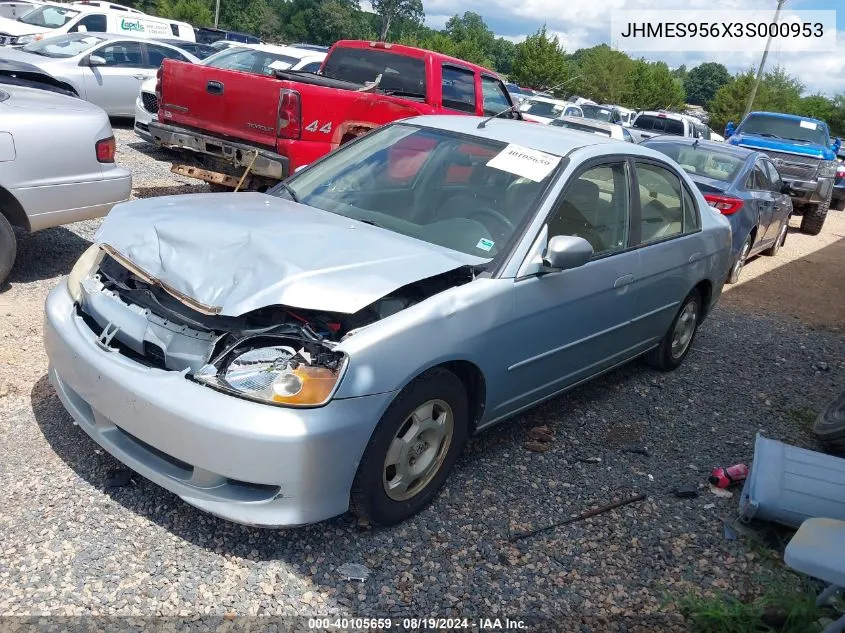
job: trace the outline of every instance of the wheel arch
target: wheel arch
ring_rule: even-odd
[[[30,232],[31,228],[29,218],[19,201],[5,188],[0,185],[0,212],[8,221],[13,226],[18,227]]]

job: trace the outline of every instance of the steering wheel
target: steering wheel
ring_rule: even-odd
[[[505,241],[509,236],[507,229],[511,234],[516,232],[516,228],[509,218],[508,218],[501,213],[489,207],[479,207],[467,214],[468,219],[477,216],[486,216],[492,218],[506,227],[504,231],[497,231],[491,230],[489,226],[482,222],[495,239],[494,241]]]

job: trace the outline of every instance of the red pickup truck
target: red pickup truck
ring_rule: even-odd
[[[159,98],[158,122],[151,123],[149,131],[158,145],[182,151],[183,163],[172,166],[175,172],[229,187],[261,190],[287,177],[293,170],[310,163],[348,141],[379,126],[400,119],[423,114],[455,114],[492,115],[501,113],[513,105],[506,87],[496,73],[479,66],[427,50],[389,43],[347,40],[337,42],[328,53],[319,73],[277,70],[272,77],[166,59],[159,71],[157,91]],[[515,108],[502,116],[522,118]]]

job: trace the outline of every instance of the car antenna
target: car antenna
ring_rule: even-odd
[[[514,103],[508,108],[502,111],[488,117],[483,120],[477,125],[477,129],[483,129],[489,121],[512,111],[518,107],[518,104]],[[583,75],[577,75],[568,80],[549,89],[552,92],[577,79]]]

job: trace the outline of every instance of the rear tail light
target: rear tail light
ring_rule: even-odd
[[[740,199],[728,196],[712,194],[704,194],[704,198],[708,202],[710,206],[716,208],[722,215],[730,215],[735,213],[741,209],[743,205],[743,201]]]
[[[300,138],[301,134],[301,98],[299,92],[291,89],[282,89],[280,92],[277,123],[277,137],[283,138],[296,139]]]
[[[845,177],[845,165],[841,165],[837,167],[836,176],[838,178]]]
[[[103,139],[96,142],[95,147],[97,160],[102,163],[111,163],[115,162],[116,146],[115,137],[108,137],[110,138]]]

